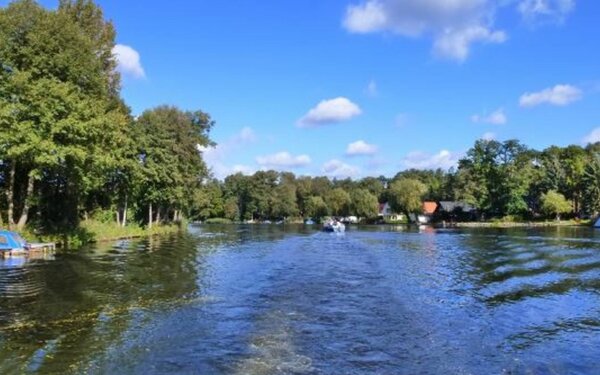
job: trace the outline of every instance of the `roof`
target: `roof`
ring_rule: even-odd
[[[0,250],[4,250],[21,249],[25,247],[26,243],[20,235],[15,232],[8,231],[4,230],[0,230]]]
[[[437,208],[437,203],[432,201],[427,201],[423,202],[423,213],[426,214],[433,214]]]
[[[467,203],[458,201],[440,201],[439,203],[440,207],[440,211],[449,212],[453,212],[459,210],[463,212],[470,212],[475,211],[475,208],[471,205]]]

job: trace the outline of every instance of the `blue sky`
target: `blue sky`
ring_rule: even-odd
[[[136,115],[159,104],[172,104],[184,109],[201,109],[211,114],[217,123],[211,136],[219,146],[204,153],[216,176],[221,178],[235,171],[251,172],[267,168],[334,177],[393,176],[397,171],[411,167],[430,168],[452,166],[478,138],[517,139],[539,150],[551,145],[583,144],[600,138],[600,2],[577,0],[406,0],[198,1],[175,0],[171,2],[100,0],[106,16],[116,24],[123,83],[123,96]],[[55,7],[58,1],[40,1],[46,7]]]

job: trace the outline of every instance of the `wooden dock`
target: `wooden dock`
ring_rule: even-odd
[[[27,257],[31,255],[37,255],[54,253],[56,249],[56,243],[33,243],[28,245],[24,248],[15,249],[0,251],[0,258],[23,257]]]

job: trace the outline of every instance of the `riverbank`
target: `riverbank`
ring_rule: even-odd
[[[95,220],[87,220],[80,223],[79,227],[60,231],[43,233],[31,228],[27,228],[22,231],[22,236],[31,242],[54,242],[59,247],[67,249],[74,249],[89,243],[103,242],[123,239],[138,238],[172,233],[176,233],[186,226],[187,223],[155,225],[151,228],[143,227],[134,223],[127,225],[123,227],[114,223],[107,223]]]
[[[444,225],[448,227],[469,228],[501,228],[524,227],[546,227],[569,226],[591,226],[591,220],[564,220],[562,221],[532,221],[524,222],[502,221],[480,222],[459,222],[448,224]],[[444,227],[440,223],[437,224]]]

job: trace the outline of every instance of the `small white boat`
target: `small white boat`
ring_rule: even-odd
[[[331,220],[329,221],[328,221],[324,224],[323,229],[326,232],[332,232],[341,233],[345,231],[345,225],[342,223],[336,220]]]

